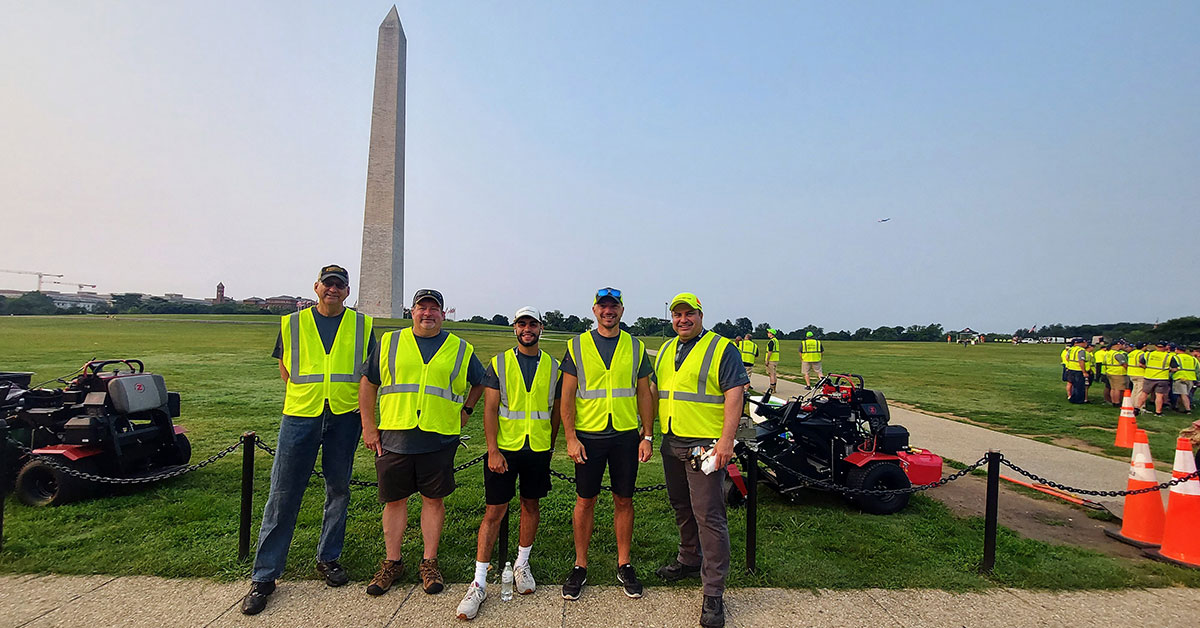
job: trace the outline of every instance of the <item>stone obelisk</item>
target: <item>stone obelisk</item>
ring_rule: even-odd
[[[394,5],[379,28],[366,189],[360,275],[357,309],[374,317],[401,318],[404,307],[403,280],[404,220],[404,165],[406,38]]]

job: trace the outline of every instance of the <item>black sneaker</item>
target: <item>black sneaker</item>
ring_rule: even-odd
[[[576,600],[580,597],[583,587],[586,583],[587,569],[584,567],[574,566],[562,588],[562,598],[568,600]]]
[[[1155,415],[1157,417],[1161,417],[1164,415],[1160,412],[1156,412]]]
[[[317,573],[324,577],[326,584],[331,587],[339,587],[348,583],[349,579],[348,575],[344,568],[335,560],[334,561],[318,562],[316,566]]]
[[[642,597],[644,587],[637,577],[635,570],[631,564],[627,563],[617,567],[617,578],[619,582],[623,587],[624,594],[628,597],[636,599]]]
[[[684,578],[698,576],[701,570],[701,566],[690,566],[682,564],[678,560],[674,560],[672,563],[658,568],[655,573],[658,577],[667,582],[674,582]]]
[[[267,604],[268,597],[275,591],[276,587],[274,580],[269,582],[253,582],[250,591],[243,597],[241,608],[241,612],[246,615],[255,615],[264,610]]]
[[[711,596],[705,595],[702,607],[702,612],[700,620],[700,625],[706,628],[722,628],[725,624],[725,619],[723,598],[719,596]]]

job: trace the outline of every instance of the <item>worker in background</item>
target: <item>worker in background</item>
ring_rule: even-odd
[[[820,340],[815,339],[812,331],[808,331],[805,338],[801,343],[799,350],[802,362],[801,370],[806,384],[806,388],[811,389],[810,370],[814,370],[819,380],[823,375],[822,368],[823,346]]]
[[[1178,369],[1174,374],[1172,385],[1172,392],[1176,398],[1173,408],[1185,414],[1190,414],[1192,406],[1191,401],[1192,391],[1195,387],[1196,377],[1196,358],[1189,354],[1183,346],[1174,346],[1176,360],[1178,364]]]
[[[1060,359],[1062,367],[1062,381],[1065,382],[1066,398],[1070,401],[1072,390],[1072,384],[1069,376],[1068,361],[1068,357],[1072,347],[1072,341],[1068,339],[1060,355]]]
[[[748,380],[760,351],[748,333],[737,342],[737,347],[741,355],[742,363],[745,368]],[[750,391],[750,385],[748,381],[744,388],[744,392]]]
[[[1153,395],[1155,403],[1155,415],[1161,418],[1163,406],[1170,391],[1172,374],[1179,370],[1179,365],[1172,352],[1168,352],[1166,341],[1161,340],[1155,343],[1155,349],[1144,357],[1145,365],[1143,384],[1141,395],[1136,404],[1142,406],[1145,402],[1147,397]]]
[[[1095,376],[1096,364],[1094,356],[1094,345],[1089,341],[1085,341],[1085,379],[1086,385],[1084,393],[1084,402],[1088,403],[1088,395],[1090,387],[1095,380]]]
[[[1194,373],[1198,381],[1200,378],[1200,346],[1193,346],[1190,350],[1190,355],[1194,358],[1193,363],[1195,366]],[[1197,387],[1194,379],[1191,388],[1190,402],[1191,406],[1195,407],[1195,395]]]
[[[1082,338],[1078,337],[1073,340],[1073,345],[1067,356],[1068,380],[1071,385],[1071,395],[1068,402],[1075,404],[1081,404],[1086,403],[1087,377],[1087,366],[1086,341]]]
[[[1107,343],[1101,342],[1093,353],[1094,369],[1092,377],[1093,381],[1099,381],[1103,383],[1104,387],[1104,398],[1105,402],[1112,403],[1111,387],[1104,373],[1106,358],[1111,343]]]
[[[767,331],[768,336],[766,358],[766,369],[770,379],[770,384],[768,390],[768,394],[775,394],[777,385],[777,365],[780,359],[779,342],[776,337],[778,330],[770,327]]]
[[[1137,342],[1134,349],[1128,353],[1128,366],[1127,373],[1131,382],[1131,394],[1137,412],[1141,411],[1143,407],[1139,401],[1142,397],[1141,392],[1142,392],[1145,369],[1145,342]]]
[[[1116,340],[1112,345],[1105,357],[1106,364],[1105,369],[1105,375],[1109,385],[1111,402],[1113,406],[1119,406],[1122,402],[1124,391],[1130,388],[1129,378],[1127,374],[1128,356],[1126,352],[1127,344],[1122,340]]]

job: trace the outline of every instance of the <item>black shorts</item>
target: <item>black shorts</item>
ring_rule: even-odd
[[[433,452],[417,454],[399,454],[385,450],[383,455],[375,459],[378,483],[379,502],[384,503],[406,499],[414,493],[419,492],[422,496],[433,499],[446,497],[452,493],[456,487],[453,470],[454,458],[457,448],[457,443]]]
[[[541,499],[547,495],[551,487],[550,470],[551,451],[537,452],[528,450],[512,451],[501,450],[509,470],[505,473],[492,472],[484,461],[484,476],[485,502],[489,505],[499,505],[509,503],[516,493],[518,478],[520,482],[520,496],[524,499]]]
[[[1062,381],[1065,382],[1069,381],[1068,375],[1069,371],[1069,370],[1064,364],[1062,367]]]
[[[600,493],[606,465],[608,468],[612,490],[615,495],[632,498],[635,485],[638,466],[638,450],[641,438],[637,429],[619,433],[615,436],[600,438],[590,438],[578,432],[579,441],[583,444],[587,458],[584,463],[575,465],[577,494],[584,498],[594,498]]]

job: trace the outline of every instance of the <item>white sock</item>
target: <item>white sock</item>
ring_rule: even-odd
[[[490,563],[488,562],[482,562],[476,561],[475,566],[475,576],[473,582],[479,585],[482,589],[486,590],[486,578]]]
[[[528,565],[531,550],[531,546],[526,547],[520,546],[518,548],[518,553],[514,568],[518,566]]]

